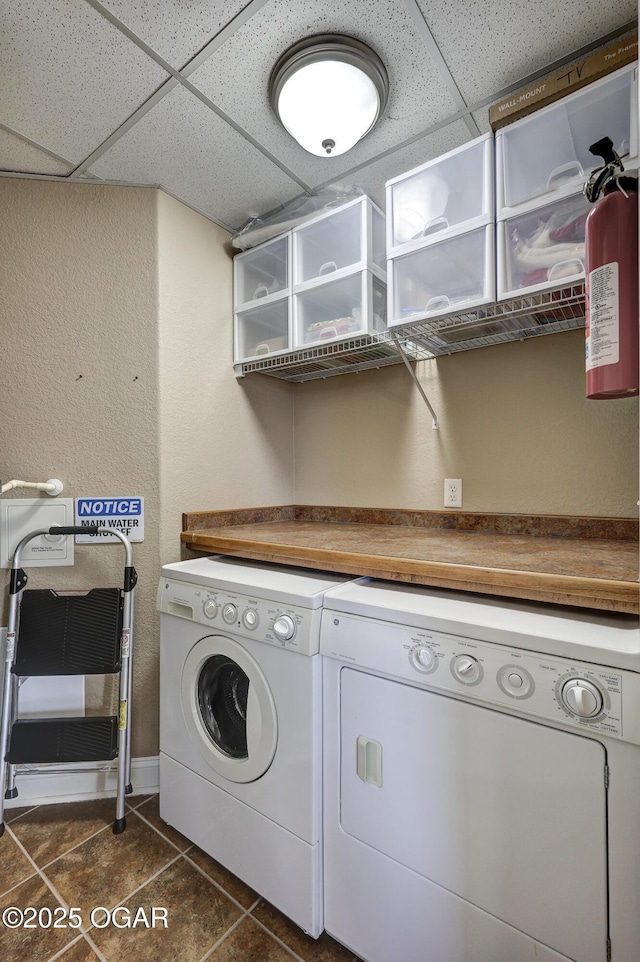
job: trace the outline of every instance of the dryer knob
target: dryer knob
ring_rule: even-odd
[[[235,605],[231,603],[226,603],[223,607],[222,612],[222,616],[224,620],[227,624],[231,624],[235,623],[237,616],[237,609]]]
[[[414,668],[423,672],[431,672],[436,665],[436,656],[434,651],[426,645],[422,644],[418,644],[410,651],[410,661]]]
[[[273,631],[277,639],[281,641],[286,641],[291,639],[295,636],[296,626],[292,617],[288,615],[278,615],[273,625]]]
[[[603,707],[603,695],[597,686],[591,682],[580,678],[575,678],[566,682],[562,689],[561,697],[564,705],[572,714],[582,718],[591,718],[599,714]]]
[[[452,665],[452,672],[457,681],[469,685],[474,685],[480,682],[483,677],[483,671],[478,659],[470,655],[458,655],[454,657]]]

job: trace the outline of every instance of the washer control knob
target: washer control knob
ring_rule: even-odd
[[[424,644],[417,644],[411,651],[409,656],[411,664],[418,670],[424,672],[430,672],[436,665],[436,657],[435,653],[431,648]]]
[[[232,624],[236,622],[237,616],[237,607],[232,603],[228,602],[223,606],[222,611],[222,616],[224,620],[227,624]]]
[[[582,718],[589,718],[594,717],[600,713],[603,707],[603,697],[599,688],[593,683],[584,679],[574,678],[567,681],[562,687],[561,698],[564,705],[572,714]]]
[[[203,606],[203,610],[204,614],[207,618],[213,619],[216,615],[218,611],[218,606],[217,602],[212,599],[209,599],[204,602]]]
[[[295,622],[291,616],[284,614],[279,614],[276,618],[273,625],[273,631],[276,637],[280,641],[288,641],[294,637],[296,630]]]
[[[252,630],[257,627],[259,619],[257,611],[252,608],[247,608],[243,613],[242,618],[243,624],[247,629]]]
[[[479,682],[482,678],[483,674],[481,665],[475,657],[464,655],[459,655],[454,658],[452,666],[452,672],[455,678],[462,683],[471,685]]]
[[[524,684],[524,679],[522,675],[514,671],[509,673],[507,679],[510,686],[515,689],[521,689]]]

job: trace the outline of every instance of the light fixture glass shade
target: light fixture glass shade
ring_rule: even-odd
[[[318,156],[337,156],[351,149],[372,127],[384,108],[388,92],[388,80],[383,64],[372,50],[358,41],[334,35],[321,35],[301,42],[286,52],[276,65],[270,79],[270,95],[273,108],[284,126],[305,150]]]

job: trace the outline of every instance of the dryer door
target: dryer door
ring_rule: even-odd
[[[267,681],[257,662],[241,644],[225,636],[212,635],[200,639],[189,653],[184,664],[181,685],[184,716],[190,735],[201,754],[214,771],[233,782],[251,782],[261,777],[268,769],[274,757],[277,741],[277,718],[274,700]]]

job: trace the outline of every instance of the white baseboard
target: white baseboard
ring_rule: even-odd
[[[6,809],[35,805],[96,799],[115,796],[117,781],[117,762],[113,765],[97,762],[93,763],[72,763],[56,766],[54,771],[44,766],[18,766],[16,778],[18,796],[5,802]],[[158,793],[159,787],[159,756],[131,758],[133,795]]]

